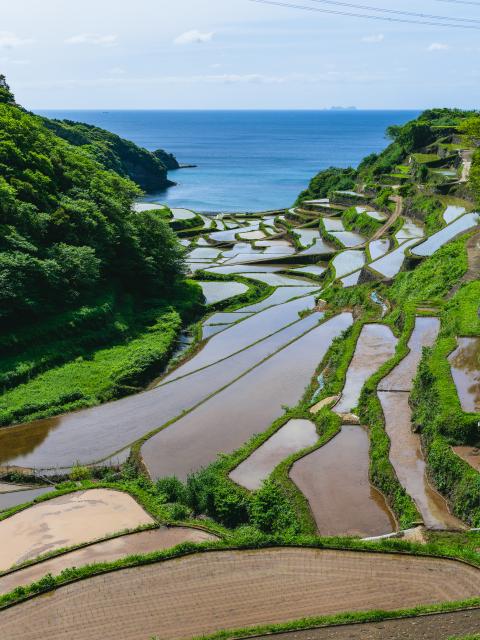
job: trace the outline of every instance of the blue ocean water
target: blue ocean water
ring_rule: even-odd
[[[195,164],[197,168],[173,171],[168,175],[177,185],[157,194],[149,195],[148,199],[164,202],[171,206],[192,208],[201,211],[254,211],[286,207],[292,204],[299,193],[319,170],[332,166],[356,166],[364,156],[382,150],[388,143],[383,134],[389,125],[405,123],[419,114],[415,111],[118,111],[49,111],[39,112],[49,117],[62,118],[86,122],[105,128],[150,150],[162,148],[175,154],[180,163]]]

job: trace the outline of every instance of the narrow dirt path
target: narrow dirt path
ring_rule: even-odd
[[[440,614],[362,624],[352,624],[333,627],[328,627],[278,634],[274,636],[276,640],[447,640],[453,636],[462,636],[466,634],[476,633],[480,632],[480,609],[474,609],[445,614]],[[256,636],[257,640],[271,638],[271,636]]]
[[[480,571],[474,567],[450,560],[402,555],[300,548],[279,548],[262,550],[220,551],[197,554],[150,565],[117,571],[74,583],[0,612],[1,640],[86,640],[145,640],[151,636],[173,640],[255,625],[280,623],[305,617],[327,615],[349,611],[392,610],[474,597],[478,595],[480,584]]]
[[[403,198],[400,196],[392,196],[391,199],[396,202],[396,207],[394,212],[389,218],[386,223],[371,236],[370,242],[379,239],[384,236],[391,227],[402,214],[403,212]]]

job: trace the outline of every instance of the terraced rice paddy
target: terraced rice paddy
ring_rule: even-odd
[[[300,243],[305,249],[311,245],[316,241],[321,239],[320,233],[318,229],[314,229],[306,228],[305,229],[297,228],[294,232],[299,238]]]
[[[164,527],[157,529],[153,529],[120,536],[90,545],[14,571],[0,577],[0,594],[7,593],[20,586],[30,584],[40,579],[47,574],[58,575],[67,568],[80,567],[97,563],[110,562],[133,555],[144,554],[170,548],[184,542],[201,542],[218,540],[215,536],[200,529],[184,527]]]
[[[7,492],[0,492],[0,511],[12,508],[12,507],[30,502],[36,498],[51,491],[55,487],[49,486],[47,487],[25,489]]]
[[[413,238],[404,242],[394,250],[386,254],[382,257],[370,263],[369,267],[382,276],[390,279],[396,276],[400,271],[405,260],[405,251],[418,242],[418,238]]]
[[[294,463],[290,472],[290,477],[307,499],[317,526],[319,535],[326,536],[373,536],[386,534],[396,529],[395,521],[386,504],[384,497],[369,483],[369,438],[366,429],[360,426],[343,425],[339,434],[323,446]]]
[[[365,262],[365,253],[362,251],[346,250],[334,257],[331,263],[335,270],[336,277],[339,278],[344,276],[354,271],[361,269]]]
[[[181,208],[172,208],[171,211],[174,219],[177,220],[189,220],[195,218],[196,214],[192,211],[187,209]]]
[[[165,209],[165,206],[161,204],[156,203],[144,202],[135,202],[133,205],[133,210],[138,213],[145,211],[152,210],[158,210]]]
[[[400,244],[403,240],[408,240],[414,238],[422,238],[425,234],[422,225],[414,220],[409,218],[405,218],[404,223],[400,230],[394,235]]]
[[[35,505],[0,522],[0,570],[6,570],[13,566],[54,550],[92,541],[122,531],[153,523],[152,519],[131,496],[122,492],[103,489],[95,489],[87,491],[81,491],[52,499]]]
[[[313,244],[309,247],[298,253],[298,255],[302,257],[317,256],[321,257],[330,255],[335,253],[335,249],[321,238],[315,240]]]
[[[411,421],[412,413],[409,403],[409,392],[394,392],[379,392],[379,397],[385,418],[385,427],[391,443],[389,456],[398,479],[407,492],[414,500],[426,526],[433,529],[457,529],[462,528],[461,522],[450,513],[446,501],[431,485],[427,476],[426,465],[421,446],[420,436],[412,432],[412,426]]]
[[[281,461],[290,455],[314,445],[318,438],[315,426],[311,421],[302,419],[291,419],[257,449],[245,460],[228,475],[233,481],[249,490],[259,489],[264,481]]]
[[[366,210],[368,211],[365,211],[366,215],[374,220],[381,222],[384,222],[387,218],[387,217],[384,213],[370,210]],[[357,212],[359,208],[360,207],[357,207]]]
[[[366,242],[366,238],[360,234],[355,232],[347,231],[342,231],[340,232],[332,232],[331,235],[335,237],[343,246],[349,248],[356,247],[362,245]]]
[[[452,448],[455,453],[466,462],[474,469],[480,473],[480,451],[477,447],[467,446],[456,446]]]
[[[446,223],[449,224],[454,221],[465,213],[466,211],[465,207],[452,205],[448,205],[444,213],[443,212],[443,217]]]
[[[317,265],[309,265],[311,266],[306,265],[306,266],[290,269],[290,273],[296,273],[300,275],[302,274],[313,275],[318,277],[322,275],[326,271],[326,267]]]
[[[413,380],[416,374],[421,357],[423,347],[430,347],[434,344],[440,329],[440,322],[438,318],[432,317],[416,317],[415,325],[408,343],[409,353],[387,376],[380,381],[378,388],[381,391],[411,391],[413,387]]]
[[[345,276],[342,278],[340,280],[344,288],[346,288],[357,285],[359,281],[361,273],[361,269],[357,271],[352,273],[352,274]]]
[[[322,221],[325,228],[327,232],[340,232],[345,231],[344,225],[341,219],[329,218],[323,218]]]
[[[438,249],[457,236],[467,231],[476,227],[479,223],[479,213],[469,213],[458,218],[453,222],[442,229],[414,248],[411,249],[411,253],[416,256],[425,257],[433,255]]]
[[[205,298],[206,304],[213,304],[244,293],[248,290],[248,287],[244,284],[236,282],[198,282],[202,289]]]
[[[340,612],[379,609],[390,610],[469,598],[477,595],[479,586],[478,569],[454,561],[397,555],[293,548],[246,551],[221,551],[191,556],[158,564],[128,569],[66,586],[44,598],[39,598],[0,612],[2,628],[9,640],[35,640],[47,636],[55,640],[68,636],[72,640],[87,637],[92,640],[140,640],[157,635],[175,640],[228,629],[283,622],[304,617],[335,614]]]
[[[317,284],[306,278],[304,278],[285,276],[279,274],[273,273],[257,274],[259,273],[250,273],[247,277],[263,282],[271,286],[308,286],[309,284],[313,287],[318,286]]]
[[[304,296],[311,294],[312,290],[310,286],[300,286],[298,287],[279,287],[269,296],[260,302],[242,307],[241,311],[250,312],[258,312],[275,305],[282,304],[294,298]]]
[[[389,251],[390,245],[390,240],[386,238],[382,238],[384,239],[375,240],[369,243],[369,250],[372,261],[377,259],[385,255]]]
[[[171,475],[186,478],[188,474],[214,461],[219,452],[228,453],[238,448],[252,436],[265,430],[266,426],[282,414],[282,405],[294,406],[298,402],[316,367],[328,349],[333,339],[351,324],[352,316],[348,313],[343,313],[313,329],[286,347],[182,418],[147,441],[142,448],[142,456],[150,475],[155,478]],[[235,430],[228,428],[235,415]]]
[[[256,317],[255,324],[249,318],[240,324],[249,323],[247,331],[239,331],[240,325],[227,329],[210,341],[198,355],[164,379],[163,384],[149,391],[86,410],[7,429],[0,430],[0,463],[39,468],[68,468],[77,462],[88,463],[105,458],[196,405],[268,356],[316,325],[321,318],[321,314],[313,314],[298,322],[298,311],[314,304],[313,296],[287,304],[280,309],[266,311]],[[200,359],[213,341],[218,343],[215,349],[207,354],[212,359]],[[185,376],[198,368],[196,376]],[[181,377],[174,385],[165,383]],[[214,365],[209,367],[207,376],[203,366]],[[187,366],[195,365],[187,371]]]
[[[451,370],[462,408],[466,412],[480,412],[480,337],[460,337],[458,340],[458,347],[449,357],[449,361],[451,366]]]
[[[335,412],[341,414],[350,412],[357,406],[362,388],[366,381],[387,361],[394,355],[397,341],[389,326],[378,324],[365,324],[361,331],[353,357],[348,369],[342,394],[341,399],[334,408]]]

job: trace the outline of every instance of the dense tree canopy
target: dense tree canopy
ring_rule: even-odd
[[[0,321],[3,325],[55,312],[111,286],[140,295],[165,296],[183,275],[183,252],[168,224],[151,212],[139,215],[132,212],[132,202],[140,190],[131,180],[105,168],[84,146],[75,146],[55,134],[42,118],[28,113],[16,105],[4,78],[0,78]]]

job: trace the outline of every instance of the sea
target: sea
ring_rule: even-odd
[[[99,111],[89,110],[50,110],[37,112],[48,117],[86,122],[109,130],[149,150],[161,148],[173,153],[181,164],[196,166],[169,172],[169,178],[177,185],[156,193],[147,195],[146,200],[165,203],[171,207],[183,207],[206,212],[245,212],[270,210],[289,207],[317,172],[331,166],[354,167],[368,154],[381,151],[388,143],[385,134],[386,128],[393,124],[400,125],[418,116],[418,111],[347,110],[299,111],[256,111],[122,110]]]

